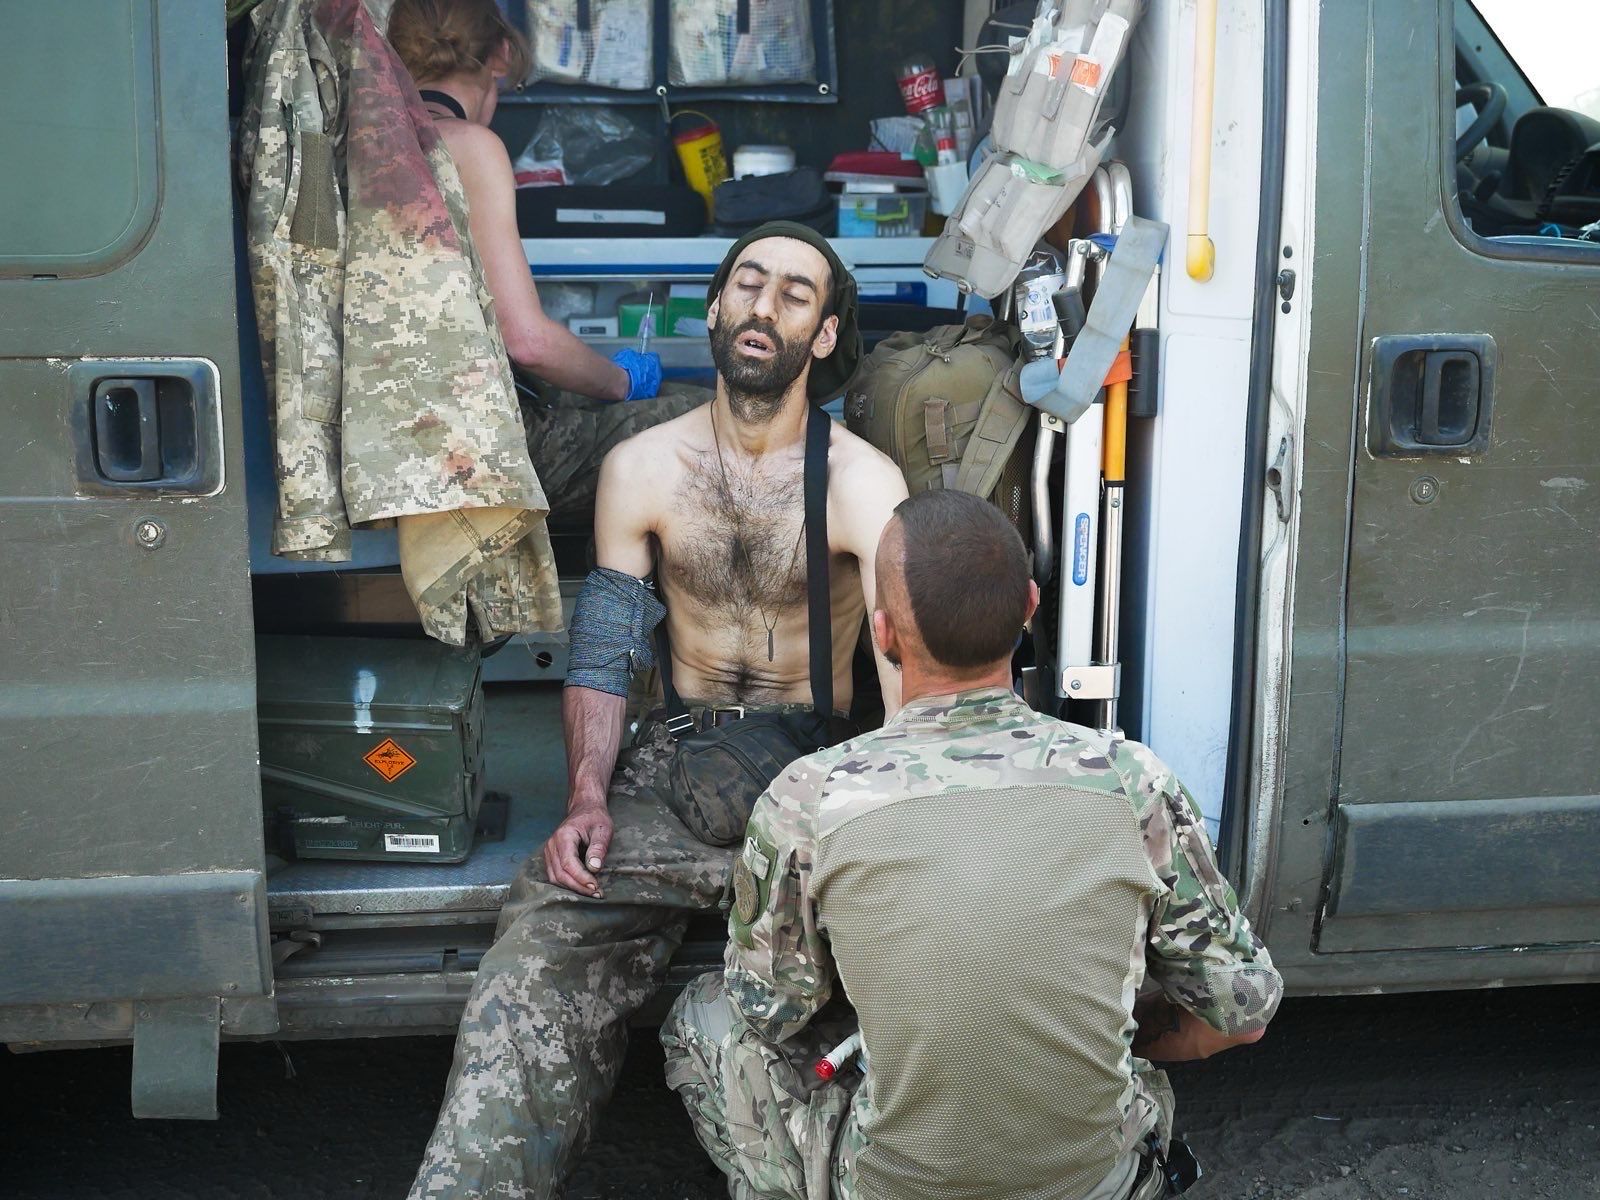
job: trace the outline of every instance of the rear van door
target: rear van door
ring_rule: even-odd
[[[215,1056],[220,1028],[259,1033],[275,1029],[267,951],[249,588],[238,404],[238,358],[226,95],[224,5],[212,0],[75,0],[68,4],[6,4],[0,62],[0,409],[7,425],[0,443],[0,1041],[53,1043],[132,1039],[136,1114],[213,1116]]]
[[[1316,231],[1301,547],[1295,602],[1294,694],[1272,943],[1302,979],[1331,989],[1573,979],[1600,971],[1600,719],[1600,247],[1569,239],[1488,237],[1468,226],[1456,199],[1456,5],[1447,0],[1341,0],[1320,5]]]

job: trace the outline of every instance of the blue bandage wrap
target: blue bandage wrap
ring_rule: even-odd
[[[653,633],[667,611],[656,596],[652,584],[616,570],[597,568],[588,575],[579,593],[569,631],[569,665],[564,685],[583,687],[623,697],[628,694],[634,672],[655,665]]]

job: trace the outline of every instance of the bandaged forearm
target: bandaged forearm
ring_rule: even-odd
[[[653,585],[625,573],[598,567],[587,576],[579,595],[569,631],[569,665],[564,685],[588,688],[619,696],[627,696],[634,672],[655,665],[653,633],[667,611],[655,595]]]

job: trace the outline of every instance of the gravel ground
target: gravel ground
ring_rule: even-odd
[[[1178,1124],[1207,1168],[1194,1200],[1352,1200],[1362,1198],[1600,1197],[1600,1103],[1594,1084],[1600,1061],[1600,986],[1567,987],[1433,995],[1289,1000],[1263,1043],[1172,1072],[1180,1103]],[[221,1058],[221,1121],[195,1124],[135,1122],[127,1115],[128,1051],[98,1050],[0,1057],[0,1196],[17,1200],[401,1198],[430,1127],[451,1053],[447,1039],[409,1038],[365,1042],[227,1045]],[[694,1142],[679,1105],[660,1081],[660,1055],[651,1037],[640,1035],[601,1134],[570,1189],[573,1200],[715,1200],[725,1193]]]

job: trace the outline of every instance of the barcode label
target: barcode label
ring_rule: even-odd
[[[386,852],[440,852],[440,841],[438,835],[426,835],[384,834],[384,848]]]

